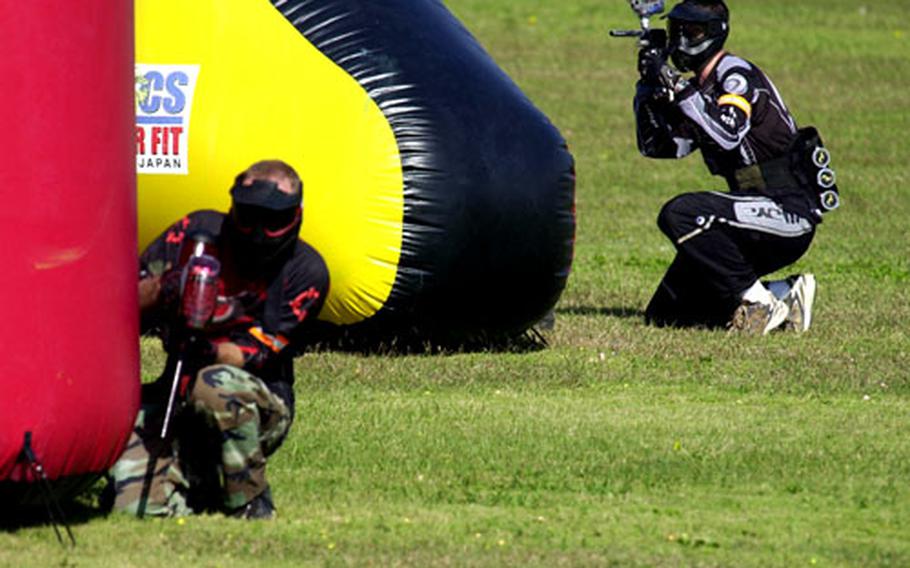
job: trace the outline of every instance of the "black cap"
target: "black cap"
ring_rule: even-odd
[[[254,179],[250,185],[244,185],[239,181],[231,188],[230,193],[235,204],[250,205],[272,210],[284,210],[300,206],[302,202],[302,191],[291,194],[281,191],[276,183],[268,180]]]
[[[678,4],[667,14],[661,17],[667,19],[692,22],[707,22],[719,20],[724,21],[725,17],[710,10],[703,4],[686,0]],[[722,2],[716,2],[723,7],[726,13],[726,5]]]

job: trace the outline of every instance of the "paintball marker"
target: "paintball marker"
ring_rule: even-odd
[[[186,348],[196,342],[202,340],[201,334],[211,319],[215,309],[219,285],[220,263],[213,253],[213,240],[210,234],[198,232],[188,236],[181,250],[181,266],[177,325],[182,329],[174,335],[180,340],[177,346],[177,359],[160,438],[166,437],[177,393],[181,382]]]
[[[634,37],[639,39],[640,46],[644,47],[648,46],[650,27],[650,17],[664,12],[664,0],[629,0],[630,6],[635,13],[639,16],[640,22],[640,30],[609,30],[610,37]]]
[[[643,81],[652,86],[654,99],[659,100],[673,101],[674,93],[679,85],[684,85],[686,81],[680,81],[678,72],[665,64],[668,54],[668,39],[666,29],[650,29],[650,17],[663,12],[664,8],[664,0],[628,0],[632,9],[640,18],[640,30],[610,30],[610,37],[634,37],[638,39],[639,54],[638,69]]]

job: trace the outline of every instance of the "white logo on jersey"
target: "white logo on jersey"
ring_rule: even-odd
[[[744,76],[738,73],[733,73],[724,80],[723,87],[726,92],[729,93],[742,96],[748,91],[748,83]]]

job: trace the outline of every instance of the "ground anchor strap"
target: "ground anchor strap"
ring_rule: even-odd
[[[72,547],[76,546],[75,538],[66,520],[65,515],[56,498],[41,462],[37,457],[32,446],[32,431],[26,431],[24,435],[24,441],[20,459],[26,462],[34,475],[40,481],[39,486],[48,516],[58,540],[62,546],[66,546],[58,526],[58,519],[66,531]]]

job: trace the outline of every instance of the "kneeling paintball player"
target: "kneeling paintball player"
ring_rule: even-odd
[[[839,200],[829,156],[814,128],[799,128],[771,80],[756,65],[723,50],[730,28],[728,7],[720,0],[686,0],[675,5],[668,15],[668,30],[645,30],[641,35],[638,67],[641,75],[634,100],[639,151],[650,158],[682,158],[699,148],[710,173],[725,178],[730,192],[711,191],[681,194],[663,205],[657,224],[676,247],[676,256],[646,309],[646,320],[655,325],[701,325],[762,334],[778,328],[805,331],[811,322],[817,280],[810,273],[764,284],[759,278],[792,264],[807,251],[824,213],[837,207]],[[633,1],[637,11],[650,2]],[[685,79],[684,72],[695,74]]]
[[[266,477],[266,459],[285,439],[294,415],[292,356],[306,340],[307,328],[316,317],[328,293],[329,275],[322,257],[299,238],[302,216],[302,182],[293,168],[281,161],[260,161],[238,175],[231,190],[232,204],[228,214],[207,210],[190,213],[152,242],[140,257],[139,291],[143,330],[161,336],[168,358],[162,378],[143,387],[141,408],[125,452],[111,470],[108,495],[114,509],[142,515],[173,516],[216,510],[240,518],[272,518],[276,512]]]

